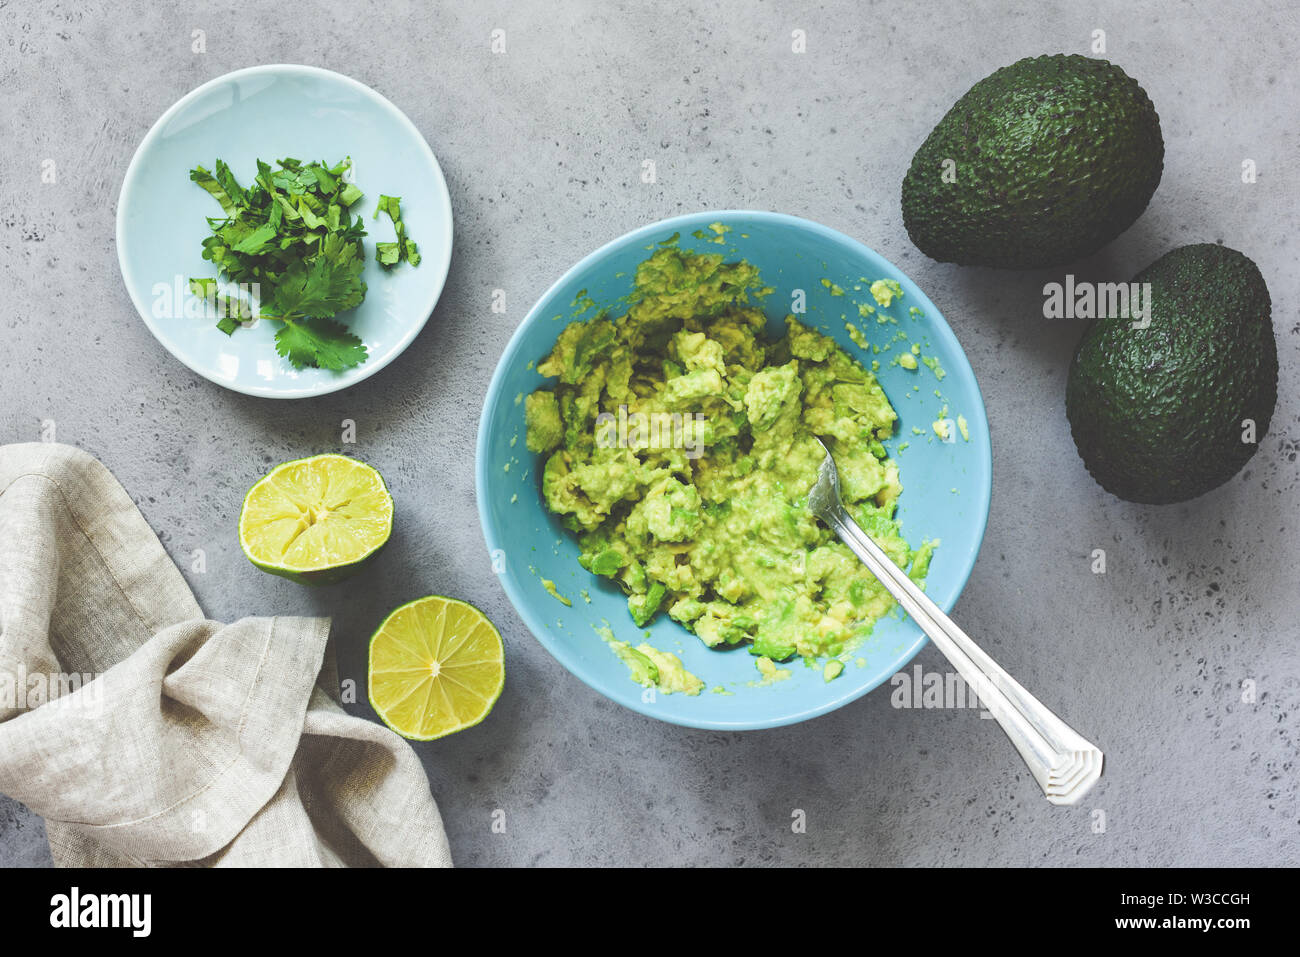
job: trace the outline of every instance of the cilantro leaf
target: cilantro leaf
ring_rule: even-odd
[[[326,318],[286,319],[275,337],[277,353],[296,367],[312,366],[333,371],[338,371],[358,365],[367,359],[367,350],[362,341],[339,322]]]
[[[343,206],[348,207],[352,206],[364,195],[360,189],[351,183],[345,183],[343,187],[337,195],[339,201]]]
[[[388,267],[394,266],[400,261],[400,248],[398,243],[394,242],[381,242],[376,244],[376,257],[378,262],[382,265]]]
[[[377,220],[381,213],[387,213],[392,222],[396,225],[401,221],[400,204],[401,198],[381,194],[373,218]]]
[[[201,165],[190,171],[190,179],[208,192],[219,202],[227,216],[232,216],[238,210],[235,202],[226,190],[209,171]]]
[[[268,298],[262,301],[262,315],[277,319],[289,319],[297,317],[327,317],[360,304],[365,295],[366,285],[360,278],[364,263],[359,254],[357,244],[346,242],[337,234],[327,234],[320,242],[318,253],[310,260],[298,260],[287,269]]]
[[[261,226],[249,233],[232,247],[235,252],[251,255],[259,254],[267,244],[277,236],[277,229],[269,223]]]
[[[218,287],[218,283],[216,279],[210,278],[190,278],[188,281],[188,288],[194,295],[200,298],[204,298],[215,297]]]
[[[239,184],[225,162],[219,159],[215,163],[215,178],[236,206],[246,206],[248,201],[246,192]]]
[[[321,164],[314,164],[305,170],[313,177],[320,192],[326,195],[331,195],[337,190],[337,184],[334,176]]]
[[[394,226],[396,237],[396,243],[376,243],[376,260],[386,269],[390,269],[403,260],[408,261],[413,267],[419,265],[421,258],[415,243],[408,238],[401,216],[400,197],[390,196],[381,194],[373,218],[378,219],[381,213],[387,213]]]

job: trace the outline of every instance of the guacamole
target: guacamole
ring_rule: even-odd
[[[631,679],[644,687],[652,687],[665,694],[680,692],[690,696],[698,696],[704,686],[704,682],[685,668],[677,656],[659,650],[644,642],[634,648],[628,643],[615,639],[611,629],[604,627],[596,630],[620,659],[627,665]]]
[[[640,264],[625,315],[571,322],[537,370],[556,383],[525,397],[526,447],[542,457],[541,490],[546,505],[579,540],[581,566],[621,587],[637,627],[667,613],[714,649],[747,645],[770,681],[776,672],[773,662],[840,655],[857,645],[895,604],[892,597],[839,539],[806,511],[806,499],[824,455],[819,436],[836,457],[845,504],[858,522],[900,567],[920,581],[928,568],[932,544],[910,548],[893,517],[901,487],[898,469],[881,442],[895,432],[897,415],[873,375],[827,337],[788,316],[785,335],[774,341],[765,336],[766,317],[756,303],[766,294],[755,266],[714,254],[690,253],[668,244]]]

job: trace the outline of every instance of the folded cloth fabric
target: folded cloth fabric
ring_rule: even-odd
[[[125,491],[101,463],[73,447],[35,442],[0,447],[0,790],[43,815],[55,864],[67,866],[423,866],[451,864],[446,835],[423,768],[409,744],[386,728],[346,713],[335,699],[338,684],[327,656],[328,619],[247,618],[229,625],[206,620],[185,581]]]

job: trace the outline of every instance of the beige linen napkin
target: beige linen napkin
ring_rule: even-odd
[[[55,864],[69,866],[219,865],[224,866],[410,866],[451,865],[446,835],[423,768],[409,744],[383,726],[347,714],[334,699],[338,684],[325,660],[329,619],[247,618],[230,625],[205,620],[186,583],[122,487],[96,459],[70,446],[35,443],[0,447],[0,790],[44,816]]]

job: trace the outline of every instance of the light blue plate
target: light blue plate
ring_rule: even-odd
[[[309,397],[339,390],[373,375],[397,357],[419,333],[437,303],[447,275],[452,247],[452,211],[445,181],[436,158],[415,126],[392,103],[359,82],[327,70],[297,65],[270,65],[236,71],[199,86],[166,111],[147,134],[131,161],[122,187],[117,214],[117,248],[124,280],[133,302],[154,336],[183,364],[213,382],[242,393],[273,398]],[[196,164],[212,170],[218,157],[227,163],[242,186],[251,185],[259,158],[269,163],[288,156],[333,164],[351,155],[357,185],[366,195],[353,209],[365,218],[368,292],[361,306],[339,317],[366,344],[370,357],[361,365],[342,372],[294,368],[274,351],[275,322],[259,320],[228,337],[217,328],[213,317],[193,314],[199,303],[185,289],[189,277],[216,277],[212,264],[202,259],[202,241],[210,232],[205,218],[221,216],[221,207],[188,176]],[[403,219],[423,258],[418,268],[405,263],[386,273],[374,260],[373,243],[394,239],[388,216],[372,219],[380,194],[400,196]]]
[[[843,675],[827,683],[820,669],[791,663],[792,678],[766,686],[751,686],[760,676],[747,649],[712,651],[666,615],[657,616],[646,641],[677,656],[711,688],[721,686],[731,694],[649,695],[629,679],[628,670],[592,629],[608,620],[617,637],[635,644],[642,640],[619,590],[578,566],[576,542],[542,505],[538,484],[540,461],[526,450],[522,396],[549,382],[534,370],[568,320],[593,317],[596,308],[575,315],[575,300],[581,292],[621,316],[618,300],[631,292],[633,274],[655,244],[678,234],[681,247],[749,260],[776,291],[763,302],[772,336],[780,336],[797,288],[805,291],[808,311],[802,318],[866,364],[880,361],[879,379],[901,419],[897,435],[886,444],[899,462],[903,487],[899,510],[904,534],[912,544],[939,538],[926,590],[945,612],[955,604],[977,557],[987,520],[991,491],[991,449],[985,409],[975,377],[953,332],[925,294],[895,266],[858,241],[812,222],[768,212],[728,211],[688,215],[641,228],[590,254],[559,279],[526,316],[506,348],[490,384],[478,434],[476,472],[478,506],[486,540],[507,595],[538,640],[577,677],[607,697],[643,714],[685,726],[740,730],[786,725],[829,712],[877,687],[906,664],[927,640],[913,621],[887,617],[849,660]],[[860,317],[855,303],[872,301],[866,285],[875,278],[896,278],[906,294],[881,313],[897,322]],[[946,405],[951,422],[964,416],[970,440],[940,441],[931,427]],[[889,362],[913,343],[945,373],[942,380],[923,362],[911,371]],[[852,320],[882,352],[862,351],[845,329]],[[573,604],[569,609],[546,591],[541,578],[550,579]],[[708,227],[717,221],[731,228],[720,245]],[[821,280],[843,289],[837,296]]]

